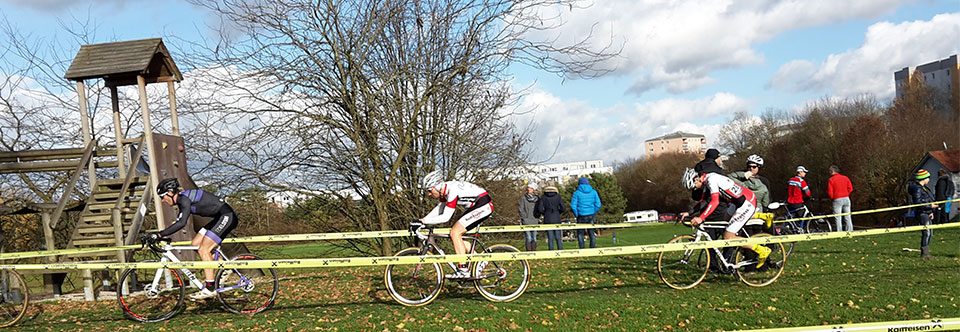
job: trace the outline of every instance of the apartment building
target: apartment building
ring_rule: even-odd
[[[566,183],[578,179],[579,177],[595,173],[613,174],[613,167],[605,167],[602,160],[589,160],[587,161],[582,161],[562,163],[544,164],[529,165],[525,167],[526,174],[520,177],[542,183],[551,182],[557,184]]]
[[[903,85],[913,75],[917,73],[922,74],[926,85],[943,91],[950,99],[950,104],[952,109],[955,114],[960,114],[960,64],[958,64],[958,55],[954,54],[948,58],[913,67],[905,67],[901,70],[894,73],[896,92],[896,98],[902,98],[904,93]]]
[[[692,153],[705,153],[707,149],[707,142],[704,135],[679,131],[654,138],[644,141],[644,150],[647,157],[650,157],[669,152]]]

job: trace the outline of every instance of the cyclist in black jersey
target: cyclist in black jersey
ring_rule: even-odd
[[[219,197],[199,189],[182,190],[176,178],[169,178],[160,181],[157,187],[157,192],[163,202],[171,206],[177,206],[179,211],[175,222],[160,232],[151,235],[153,241],[173,234],[184,227],[190,214],[206,217],[214,218],[202,228],[193,239],[191,245],[198,247],[198,253],[202,261],[214,261],[212,252],[237,225],[237,216],[232,207]],[[216,296],[213,288],[214,278],[214,269],[204,269],[205,281],[205,287],[190,297],[195,300],[210,298]]]

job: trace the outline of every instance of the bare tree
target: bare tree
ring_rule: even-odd
[[[424,202],[416,184],[423,174],[441,168],[450,179],[470,176],[474,180],[496,179],[499,172],[523,163],[526,132],[513,127],[507,119],[518,95],[511,89],[507,67],[520,62],[573,78],[603,74],[598,65],[616,54],[605,49],[591,51],[586,41],[558,47],[554,40],[540,41],[528,39],[532,32],[555,29],[560,23],[546,25],[541,9],[578,4],[567,0],[523,1],[391,1],[224,0],[191,2],[214,11],[222,20],[219,40],[201,45],[190,66],[197,68],[221,68],[196,79],[207,81],[201,86],[218,86],[216,93],[204,96],[200,90],[184,94],[196,97],[186,115],[195,125],[193,133],[186,133],[193,148],[209,154],[220,164],[242,172],[219,171],[232,184],[254,182],[279,190],[295,190],[309,194],[322,193],[339,197],[356,196],[360,203],[339,208],[353,230],[386,230],[405,226],[405,221],[423,214],[429,202]],[[392,255],[392,242],[381,239],[352,244],[358,249]]]

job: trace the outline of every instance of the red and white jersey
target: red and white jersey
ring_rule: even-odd
[[[723,175],[715,173],[708,173],[703,176],[704,197],[709,195],[710,203],[701,214],[700,218],[705,218],[713,212],[719,204],[721,198],[738,206],[742,205],[745,201],[750,202],[754,205],[756,204],[756,198],[752,191],[739,185],[731,179]]]
[[[434,187],[441,193],[443,201],[438,204],[428,215],[423,218],[424,224],[437,224],[449,221],[453,215],[457,205],[468,208],[472,207],[479,197],[488,195],[486,190],[478,186],[471,183],[459,181],[450,181],[439,184]]]

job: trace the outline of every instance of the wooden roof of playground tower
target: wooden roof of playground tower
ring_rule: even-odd
[[[166,81],[181,81],[183,77],[163,43],[161,38],[146,39],[86,45],[82,45],[64,77],[69,80],[78,81],[88,79],[103,78],[107,86],[137,85],[137,75],[143,76],[147,84]]]

